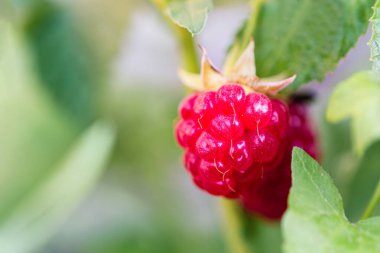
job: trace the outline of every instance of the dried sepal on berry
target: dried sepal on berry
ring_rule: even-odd
[[[256,68],[255,61],[254,48],[254,44],[252,40],[236,62],[231,71],[225,68],[224,72],[233,79],[235,78],[236,80],[241,79],[249,79],[253,77],[256,77]]]
[[[254,43],[252,39],[249,44],[230,71],[224,71],[224,74],[216,68],[208,57],[206,52],[202,47],[202,56],[201,71],[200,75],[188,72],[181,69],[179,75],[183,83],[190,88],[197,91],[212,90],[217,90],[222,85],[228,83],[236,83],[242,85],[246,92],[259,92],[268,95],[276,95],[281,90],[285,88],[294,81],[296,76],[294,75],[286,79],[274,81],[275,80],[267,81],[269,80],[259,78],[256,74],[255,58],[254,53]]]

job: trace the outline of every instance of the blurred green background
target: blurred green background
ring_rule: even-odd
[[[181,164],[181,152],[174,142],[172,131],[177,105],[184,93],[176,74],[179,62],[176,41],[149,1],[125,0],[1,0],[0,5],[0,253],[39,252],[56,253],[181,252],[227,252],[223,237],[218,200],[199,191],[192,184]],[[324,119],[325,106],[334,85],[356,71],[369,68],[369,50],[366,46],[368,33],[342,62],[335,73],[328,76],[322,85],[313,83],[305,88],[317,94],[312,110],[323,148],[324,165],[330,172],[343,195],[349,218],[355,220],[359,217],[376,183],[376,156],[380,150],[380,143],[372,145],[362,162],[351,152],[347,122],[337,125],[327,124]],[[195,39],[205,47],[216,64],[220,66],[237,29],[249,12],[245,1],[215,1],[215,7],[202,34]],[[267,225],[247,216],[245,234],[261,252],[279,252],[279,245],[272,242],[280,238],[278,224]],[[226,19],[232,20],[227,24],[219,25]]]

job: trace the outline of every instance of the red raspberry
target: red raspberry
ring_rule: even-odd
[[[198,156],[209,161],[212,161],[217,158],[224,156],[225,152],[227,149],[228,143],[222,140],[216,138],[204,130],[196,142],[195,147],[196,152]]]
[[[287,199],[289,191],[291,184],[291,177],[286,175],[286,173],[281,173],[281,171],[276,171],[277,173],[269,176],[263,177],[261,181],[257,182],[247,189],[242,196],[242,201],[244,206],[247,210],[267,219],[276,220],[281,218],[287,207]],[[290,169],[290,164],[286,163],[282,169]]]
[[[289,117],[288,107],[285,104],[278,100],[272,100],[272,109],[273,111],[270,119],[267,125],[268,129],[273,132],[278,136],[282,138],[285,137],[288,125]]]
[[[201,132],[200,130],[201,130],[199,126],[195,121],[191,120],[182,120],[177,123],[176,130],[176,135],[177,141],[184,149],[193,145],[197,139],[197,138]]]
[[[310,126],[310,121],[306,104],[292,101],[289,105],[289,123],[287,128],[282,128],[282,124],[283,118],[288,118],[286,107],[279,101],[273,99],[273,112],[272,117],[267,126],[268,130],[281,136],[281,132],[285,131],[286,138],[280,147],[278,159],[270,162],[261,164],[261,171],[262,175],[251,177],[241,192],[241,199],[244,207],[249,211],[265,218],[273,220],[280,219],[285,211],[287,206],[287,200],[289,191],[291,184],[291,153],[294,146],[301,147],[313,157],[318,159],[318,147],[314,132]],[[256,172],[260,174],[260,170],[256,168]],[[259,169],[260,164],[255,164]]]
[[[194,109],[193,111],[195,101],[198,96],[199,95],[195,94],[188,97],[182,101],[179,107],[179,113],[182,119],[190,119],[195,118],[196,114],[195,116]]]
[[[213,117],[215,113],[216,101],[216,93],[212,91],[207,91],[209,92],[200,93],[195,99],[193,108],[199,124],[202,129],[204,129],[208,127],[210,122]],[[180,108],[180,111],[182,111],[182,108]]]
[[[234,176],[230,170],[221,162],[209,162],[202,160],[199,166],[199,171],[201,176],[203,180],[203,189],[214,195],[229,195],[235,192],[236,185],[236,181]]]
[[[263,94],[257,93],[251,93],[246,96],[245,105],[245,109],[242,117],[245,124],[249,129],[257,130],[258,125],[263,126],[268,123],[271,117],[272,113],[272,103],[268,97]]]
[[[232,84],[228,84],[224,85],[218,90],[217,95],[217,102],[219,107],[223,113],[236,115],[241,113],[244,107],[245,95],[244,89],[240,86]]]
[[[320,156],[319,151],[319,147],[317,144],[315,132],[311,126],[311,122],[307,105],[304,103],[295,101],[289,104],[290,119],[289,121],[290,129],[289,134],[292,141],[292,145],[302,148],[304,150],[311,156],[315,159],[319,160]]]
[[[200,162],[201,161],[198,156],[197,156],[193,153],[189,151],[186,151],[184,157],[184,164],[186,169],[190,172],[193,177],[198,177],[199,175],[199,170],[198,170]]]
[[[240,137],[244,134],[244,128],[243,124],[238,116],[234,115],[227,115],[217,114],[219,115],[215,116],[211,122],[210,127],[210,132],[215,136],[223,140],[233,140]]]
[[[240,138],[240,139],[232,141],[231,143],[229,152],[226,159],[228,164],[231,168],[240,172],[244,172],[247,171],[252,164],[252,153],[247,141],[246,138]]]
[[[250,145],[252,149],[253,160],[256,162],[263,163],[272,161],[278,153],[280,142],[278,138],[267,129],[261,129],[257,131],[248,131],[248,140]]]
[[[284,134],[288,127],[288,114],[286,105],[276,100],[271,101],[265,94],[255,93],[245,94],[244,90],[240,85],[232,84],[225,84],[217,92],[211,91],[202,92],[184,99],[179,108],[180,120],[176,128],[176,135],[178,143],[186,150],[184,160],[185,166],[192,176],[194,181],[197,186],[213,195],[235,198],[239,197],[250,182],[259,181],[261,177],[271,171],[282,155],[282,144],[286,138]]]

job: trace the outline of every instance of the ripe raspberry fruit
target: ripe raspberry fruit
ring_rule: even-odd
[[[259,131],[249,131],[248,140],[252,150],[252,154],[254,162],[262,163],[269,162],[273,160],[277,154],[279,149],[280,142],[278,138],[267,129],[263,129]]]
[[[176,127],[176,135],[177,141],[182,147],[186,148],[194,144],[194,143],[201,131],[200,127],[199,126],[195,121],[191,120],[183,120],[179,122],[178,123]]]
[[[203,131],[196,142],[195,147],[196,154],[200,157],[207,160],[212,161],[218,158],[219,158],[223,157],[227,148],[228,143],[222,140],[218,139],[207,132]]]
[[[293,101],[289,104],[290,122],[289,120],[290,128],[289,134],[292,141],[292,145],[302,148],[304,150],[311,156],[318,161],[320,158],[320,153],[315,132],[312,126],[309,114],[309,109],[306,103],[302,101]]]
[[[181,117],[182,118],[186,120],[186,119],[190,119],[195,118],[195,114],[193,108],[194,108],[194,104],[197,97],[197,95],[195,94],[188,97],[182,101],[179,107],[179,113]]]
[[[211,120],[213,118],[216,105],[216,93],[212,91],[207,91],[209,92],[204,92],[199,94],[195,99],[193,108],[194,114],[199,124],[199,125],[202,129],[208,127]]]
[[[219,115],[215,116],[211,122],[210,129],[211,133],[221,139],[226,140],[230,140],[235,139],[241,137],[244,133],[244,128],[243,124],[240,119],[237,115],[229,115],[217,114]]]
[[[256,130],[258,125],[263,126],[268,123],[271,117],[272,113],[272,103],[268,97],[263,94],[257,93],[250,93],[246,98],[244,111],[243,116],[243,120],[247,127],[251,129]]]
[[[245,93],[244,89],[238,84],[227,84],[220,87],[216,92],[212,91],[201,92],[184,99],[179,108],[180,120],[175,130],[178,143],[185,149],[185,156],[184,160],[185,166],[192,176],[197,186],[213,195],[235,198],[240,196],[247,183],[256,180],[267,172],[261,170],[271,167],[278,159],[282,150],[280,145],[285,139],[284,133],[288,127],[288,114],[286,105],[277,100],[271,101],[266,95],[259,93]]]
[[[245,137],[232,141],[230,147],[228,155],[226,159],[229,167],[239,172],[244,172],[248,170],[251,166],[253,161],[250,147],[248,144],[247,140]]]
[[[284,138],[286,134],[288,124],[287,122],[289,118],[289,115],[288,108],[285,104],[278,100],[274,99],[273,101],[272,99],[272,114],[267,127],[279,137]]]
[[[245,94],[244,90],[241,86],[232,84],[227,84],[225,85],[224,85],[218,90],[217,95],[217,101],[219,105],[220,110],[224,113],[231,114],[240,114],[244,108]]]
[[[307,104],[294,101],[289,104],[289,118],[287,115],[287,110],[279,100],[272,101],[274,111],[278,113],[273,112],[271,120],[267,127],[272,130],[277,129],[276,133],[281,135],[281,131],[285,131],[286,138],[280,148],[282,156],[278,156],[279,162],[263,164],[263,171],[269,172],[259,177],[255,177],[248,182],[241,195],[241,201],[246,210],[268,219],[272,220],[276,220],[281,218],[287,207],[287,200],[291,183],[291,153],[294,146],[297,146],[303,149],[318,160],[319,153],[314,131],[312,130],[308,112]],[[289,123],[285,130],[281,128],[282,117],[286,118]],[[278,124],[276,128],[271,128]]]

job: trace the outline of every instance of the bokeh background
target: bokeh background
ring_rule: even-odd
[[[133,0],[1,0],[0,5],[0,252],[9,253],[37,252],[50,253],[189,252],[227,252],[223,237],[221,216],[217,198],[213,198],[195,188],[181,165],[181,151],[175,144],[172,128],[176,118],[177,105],[185,93],[177,75],[180,60],[177,41],[166,24],[149,1]],[[330,172],[343,195],[351,220],[357,219],[369,198],[376,181],[376,155],[380,149],[380,144],[373,145],[361,163],[351,152],[347,121],[337,125],[327,124],[324,119],[325,108],[333,86],[356,71],[370,68],[368,42],[370,33],[360,39],[356,46],[322,84],[312,83],[304,88],[316,94],[311,110],[324,153],[323,160],[325,168]],[[220,67],[237,30],[249,13],[246,1],[215,1],[215,9],[211,12],[204,31],[194,39],[206,49],[216,65]],[[278,224],[268,224],[253,217],[248,222],[256,225],[251,233],[259,246],[269,251],[280,237]],[[364,180],[366,187],[356,188]]]

